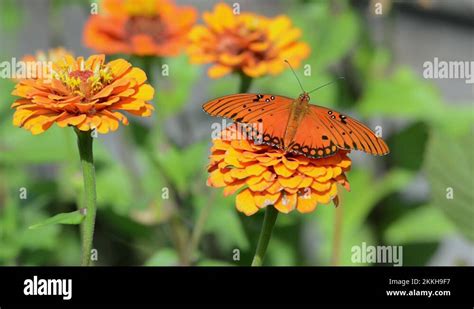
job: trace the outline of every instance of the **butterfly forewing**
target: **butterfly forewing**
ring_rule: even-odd
[[[256,124],[255,129],[259,131],[261,141],[265,144],[284,149],[283,138],[288,120],[290,107],[293,100],[287,97],[271,95],[272,94],[249,94],[245,93],[221,97],[211,101],[203,105],[203,110],[212,116],[217,116],[229,118],[239,123],[252,124]]]

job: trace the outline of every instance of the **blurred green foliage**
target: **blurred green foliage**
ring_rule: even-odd
[[[362,243],[386,245],[403,245],[412,265],[426,264],[440,240],[449,235],[459,234],[474,242],[472,125],[474,116],[472,105],[454,106],[444,101],[435,87],[407,67],[393,67],[389,50],[371,42],[364,19],[345,1],[288,2],[288,13],[312,47],[311,57],[304,63],[311,64],[311,76],[299,75],[305,88],[310,89],[349,72],[349,76],[332,87],[325,87],[313,95],[312,103],[346,110],[366,121],[373,118],[384,121],[384,137],[392,151],[388,156],[355,161],[348,176],[352,191],[341,195],[342,223],[339,228],[335,223],[336,211],[332,205],[319,206],[313,214],[280,215],[268,251],[266,265],[330,265],[336,249],[340,252],[339,265],[351,265],[351,247]],[[94,144],[97,175],[98,211],[95,246],[99,251],[98,265],[201,265],[211,266],[250,265],[264,213],[249,218],[235,211],[235,196],[223,197],[221,190],[206,187],[206,167],[210,138],[184,147],[174,144],[163,130],[164,122],[178,114],[193,97],[192,90],[205,73],[204,68],[190,65],[185,55],[155,62],[154,70],[160,70],[165,60],[170,70],[170,77],[155,76],[157,110],[152,121],[144,123],[132,118],[131,125],[105,137],[99,137]],[[15,99],[9,94],[13,88],[12,81],[0,80],[0,246],[0,265],[76,265],[80,255],[79,232],[76,226],[46,224],[33,230],[27,228],[59,213],[76,213],[81,196],[81,177],[75,137],[71,130],[54,127],[38,137],[12,126],[10,104]],[[280,75],[255,80],[251,89],[294,97],[300,90],[292,73],[288,69]],[[13,29],[23,14],[14,1],[2,1],[1,9],[3,29]],[[230,76],[209,84],[210,97],[237,92],[238,76]],[[429,183],[429,195],[414,203],[405,194],[419,180]],[[70,5],[62,1],[53,1],[56,12]],[[335,249],[334,234],[341,227],[341,241]],[[446,199],[447,188],[453,188],[455,199]],[[27,199],[19,199],[21,188],[27,188]],[[238,252],[240,260],[233,260]]]

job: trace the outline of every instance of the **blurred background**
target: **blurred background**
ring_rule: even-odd
[[[352,191],[343,193],[341,206],[336,210],[332,205],[320,206],[312,213],[280,215],[266,257],[265,265],[354,265],[350,259],[353,245],[403,245],[403,265],[474,265],[474,205],[473,154],[474,87],[463,79],[424,79],[423,64],[436,58],[448,61],[474,61],[474,1],[421,0],[417,1],[238,1],[242,9],[271,17],[286,13],[303,32],[303,40],[311,45],[311,56],[303,62],[311,65],[312,76],[302,75],[302,66],[297,70],[305,88],[310,89],[341,76],[346,78],[313,94],[311,103],[331,107],[361,120],[373,129],[379,125],[392,152],[386,157],[374,157],[357,152],[351,153],[353,168],[348,176]],[[154,79],[156,112],[153,119],[133,119],[131,125],[97,139],[95,143],[98,201],[98,211],[94,246],[98,251],[97,265],[249,265],[255,249],[264,212],[246,218],[235,209],[235,196],[224,198],[220,189],[208,188],[206,183],[212,119],[201,111],[201,105],[211,98],[237,92],[239,83],[237,75],[211,81],[206,74],[206,66],[191,66],[184,52],[178,57],[162,59],[170,68],[170,76],[156,75]],[[82,179],[73,129],[60,129],[56,126],[36,137],[12,125],[13,81],[0,78],[0,265],[77,265],[80,254],[79,229],[73,225],[52,225],[32,230],[27,228],[57,213],[74,211],[81,194]],[[84,23],[90,17],[90,2],[86,0],[0,0],[0,62],[60,46],[86,57],[94,52],[84,47],[82,37]],[[251,91],[296,97],[301,91],[292,73],[287,69],[280,75],[260,78],[253,83]],[[216,5],[216,1],[176,1],[197,7],[200,14]],[[375,14],[377,4],[382,4],[382,14]],[[169,198],[163,194],[163,187],[169,188]],[[237,248],[241,260],[234,260]]]

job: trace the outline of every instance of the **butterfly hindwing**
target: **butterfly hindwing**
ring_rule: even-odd
[[[288,147],[288,151],[298,154],[304,155],[311,158],[321,158],[330,156],[337,152],[338,147],[334,141],[327,132],[327,130],[320,121],[309,114],[307,114],[301,122],[295,134],[293,142]]]
[[[319,125],[326,134],[321,134],[321,138],[327,137],[338,148],[350,150],[350,149],[363,151],[375,155],[384,155],[388,153],[389,149],[383,140],[375,135],[367,126],[350,117],[333,110],[323,107],[315,105],[311,105],[309,114],[306,116],[313,119],[315,123]]]

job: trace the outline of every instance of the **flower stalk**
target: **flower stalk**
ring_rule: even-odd
[[[268,205],[266,208],[264,219],[257,246],[256,252],[251,265],[254,266],[262,266],[264,257],[267,249],[278,214],[278,210],[272,205]]]
[[[343,210],[341,206],[339,205],[335,210],[335,216],[334,233],[331,263],[332,266],[338,266],[340,263],[340,254],[343,223]]]
[[[96,189],[95,172],[93,156],[93,139],[91,131],[81,131],[76,129],[78,140],[78,145],[82,169],[84,186],[84,201],[83,208],[81,210],[85,216],[84,220],[81,224],[82,251],[81,266],[91,266],[91,253],[93,242],[96,212]]]
[[[240,82],[239,93],[245,93],[249,90],[253,80],[251,77],[242,72],[239,73],[240,78]]]

